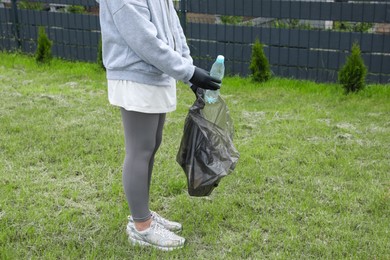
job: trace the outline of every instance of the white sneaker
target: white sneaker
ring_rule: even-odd
[[[154,247],[161,250],[168,251],[181,248],[185,245],[185,239],[164,228],[163,226],[158,223],[153,219],[151,224],[149,228],[143,231],[136,230],[135,226],[129,222],[127,226],[127,232],[129,236],[129,240],[133,245],[150,246]]]
[[[164,218],[155,212],[153,211],[151,211],[152,219],[154,220],[161,225],[166,229],[173,232],[179,232],[182,230],[182,226],[180,223],[168,220]],[[131,222],[133,226],[134,225],[134,221],[131,215],[130,217],[129,215],[128,219],[129,221],[129,225]]]

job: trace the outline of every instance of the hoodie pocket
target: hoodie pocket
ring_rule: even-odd
[[[146,71],[151,74],[156,75],[162,75],[163,73],[163,72],[154,66],[146,63],[145,64],[147,67]]]
[[[128,64],[130,54],[128,48],[119,47],[118,45],[112,44],[107,44],[104,49],[103,52],[106,59],[105,60],[105,65],[107,69],[114,69],[114,70],[123,68],[127,66]],[[125,51],[117,51],[121,49]]]

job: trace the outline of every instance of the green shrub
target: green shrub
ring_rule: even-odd
[[[356,92],[364,88],[365,84],[365,80],[367,72],[367,69],[365,65],[361,56],[361,51],[359,45],[355,42],[352,47],[351,54],[347,58],[346,62],[339,72],[338,78],[343,87],[347,93],[352,92]]]
[[[263,82],[269,80],[271,76],[271,72],[269,63],[267,58],[264,53],[263,46],[258,39],[257,39],[252,48],[252,55],[251,59],[250,68],[252,75],[253,80],[259,82]]]
[[[86,13],[86,10],[84,6],[76,5],[71,5],[66,8],[66,10],[67,12],[72,13],[81,14]]]
[[[291,29],[296,29],[309,30],[313,29],[311,24],[310,23],[301,21],[297,19],[275,19],[271,22],[271,26],[276,28]]]
[[[223,15],[219,18],[221,18],[221,22],[224,24],[231,24],[236,25],[242,23],[244,20],[242,16],[229,16]]]
[[[358,22],[360,23],[356,23],[354,27],[354,31],[357,32],[368,32],[372,31],[374,25],[373,24],[373,23]]]
[[[360,22],[356,23],[343,21],[334,21],[333,24],[333,30],[338,31],[357,32],[370,32],[372,29],[373,28],[373,24],[371,23]]]
[[[52,59],[52,53],[51,51],[52,43],[49,39],[45,31],[45,28],[41,26],[40,28],[39,26],[38,36],[38,40],[36,54],[35,58],[38,63],[49,63]]]
[[[30,2],[27,0],[21,0],[23,1],[18,2],[18,8],[21,9],[40,10],[38,11],[40,11],[44,10],[44,4],[42,3]]]

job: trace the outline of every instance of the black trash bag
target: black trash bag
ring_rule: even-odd
[[[197,94],[198,98],[190,109],[185,122],[183,135],[177,157],[177,161],[184,171],[186,175],[187,179],[188,192],[190,196],[208,196],[218,184],[222,178],[231,173],[234,169],[239,158],[239,154],[233,144],[233,124],[227,107],[221,96],[216,104],[205,104],[200,90]]]

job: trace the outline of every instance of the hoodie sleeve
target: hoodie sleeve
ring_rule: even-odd
[[[163,72],[178,80],[188,82],[194,73],[195,68],[192,64],[192,59],[190,59],[183,57],[164,42],[157,37],[157,30],[153,23],[150,20],[150,14],[147,5],[141,1],[134,0],[132,1],[128,1],[117,11],[113,15],[114,22],[120,34],[133,51],[142,59],[146,62],[154,66]]]
[[[182,45],[182,56],[191,61],[192,64],[193,62],[193,60],[191,56],[190,55],[190,50],[187,44],[187,40],[185,36],[182,28],[179,21],[177,21],[177,24],[178,30],[180,34]]]
[[[182,57],[186,58],[188,60],[193,64],[193,59],[190,54],[190,50],[188,44],[187,45],[187,40],[180,22],[179,18],[175,12],[175,17],[176,21],[175,22],[180,38],[182,53]],[[191,86],[191,83],[188,81],[184,81],[184,83]]]

